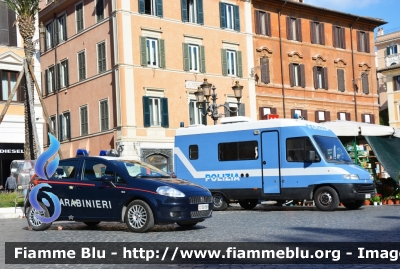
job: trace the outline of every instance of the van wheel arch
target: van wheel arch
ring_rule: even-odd
[[[216,211],[222,211],[226,210],[229,204],[229,200],[226,197],[222,192],[213,192],[212,194],[213,198],[213,202],[214,206],[213,210]]]

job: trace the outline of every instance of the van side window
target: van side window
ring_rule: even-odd
[[[243,142],[238,142],[220,143],[218,146],[218,152],[219,160],[221,161],[225,161],[248,160],[254,160],[258,159],[258,142],[256,141],[245,141]]]
[[[192,160],[197,160],[199,155],[198,149],[198,145],[190,145],[189,148],[189,159]]]
[[[314,151],[315,153],[315,160],[312,162],[319,162],[320,158],[317,153],[311,141],[308,137],[300,137],[296,138],[288,138],[286,141],[286,160],[289,162],[305,162],[310,151]]]

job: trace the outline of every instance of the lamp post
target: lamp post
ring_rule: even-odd
[[[224,107],[230,112],[236,112],[231,110],[228,106],[224,105],[217,105],[216,101],[217,99],[217,94],[215,93],[216,87],[207,81],[205,78],[204,81],[200,86],[195,94],[198,106],[201,113],[204,116],[209,115],[214,121],[214,125],[216,125],[219,118],[220,118],[225,114],[219,114],[217,108]],[[232,88],[234,95],[237,100],[237,112],[239,109],[240,104],[240,100],[242,97],[242,92],[243,86],[240,85],[238,80]],[[206,98],[206,112],[204,115],[202,111],[203,107],[204,97]],[[211,96],[212,103],[209,102]]]
[[[356,94],[358,91],[358,86],[356,82],[360,80],[362,81],[366,75],[367,78],[368,76],[370,71],[371,70],[367,69],[362,74],[360,78],[356,78],[352,80],[354,92],[354,97],[355,115],[355,120],[358,121],[357,110],[357,105]]]

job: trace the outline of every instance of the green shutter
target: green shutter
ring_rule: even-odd
[[[181,44],[183,45],[183,67],[184,71],[189,71],[190,67],[189,69],[190,62],[189,64],[189,45],[186,43]]]
[[[56,63],[56,68],[55,72],[56,70],[55,75],[56,79],[55,84],[56,82],[56,88],[54,89],[58,90],[62,87],[59,86],[61,85],[60,74],[61,68],[60,68],[61,66],[59,62],[57,65]]]
[[[56,91],[55,84],[56,76],[55,75],[55,71],[56,67],[54,66],[51,68],[53,69],[52,82],[52,89],[54,93]]]
[[[105,103],[105,118],[104,116],[105,120],[105,129],[108,130],[109,128],[109,120],[108,115],[109,117],[108,110],[108,101],[103,102]]]
[[[64,75],[65,82],[65,86],[68,87],[69,85],[69,62],[67,58],[65,68],[65,77]]]
[[[203,46],[199,46],[200,50],[200,72],[202,73],[206,73],[206,69],[205,52],[205,47]]]
[[[66,127],[66,138],[70,139],[71,137],[71,130],[70,117],[70,113],[68,112],[69,113],[65,113]]]
[[[238,116],[245,116],[245,104],[244,103],[240,103],[239,107],[239,111]]]
[[[150,127],[150,98],[146,96],[143,96],[142,100],[143,106],[143,117],[144,127]]]
[[[388,45],[387,49],[386,53],[387,51],[386,56],[388,56],[390,55],[390,47]]]
[[[140,14],[144,14],[145,12],[145,0],[139,0],[138,3],[139,8],[139,12]]]
[[[141,59],[141,65],[143,66],[147,66],[147,50],[146,37],[142,37],[141,35],[140,39],[140,43]]]
[[[240,21],[239,6],[235,5],[233,6],[234,10],[234,30],[236,31],[240,31]]]
[[[84,113],[85,107],[84,107],[80,109],[80,113],[81,127],[81,135],[85,134],[84,119]]]
[[[163,4],[162,0],[156,0],[156,16],[161,17],[162,19],[163,15]]]
[[[220,24],[221,28],[226,28],[226,4],[221,2],[220,3]]]
[[[203,0],[197,0],[197,23],[203,25],[204,23],[204,17],[203,4]]]
[[[304,64],[300,64],[300,68],[301,80],[301,87],[305,88],[306,84],[305,73],[305,68]]]
[[[158,42],[159,53],[160,61],[159,67],[162,68],[166,68],[166,63],[165,46],[165,40],[163,39],[159,39]]]
[[[65,13],[63,16],[64,24],[64,28],[62,29],[63,33],[64,40],[67,40],[67,17]]]
[[[187,4],[187,0],[181,0],[181,11],[182,21],[184,22],[188,22],[188,15]]]
[[[58,127],[59,125],[59,138],[58,136],[59,141],[62,141],[64,139],[63,134],[63,116],[61,113],[59,116]]]
[[[237,76],[239,77],[243,77],[242,64],[242,53],[241,51],[237,51],[236,53],[237,71]]]
[[[59,44],[60,40],[59,38],[60,24],[58,18],[56,18],[53,23],[54,31],[54,39],[55,45]]]
[[[197,109],[196,105],[196,101],[190,101],[189,104],[189,119],[190,125],[195,124],[194,114],[194,110]]]
[[[45,94],[48,94],[49,92],[49,90],[48,85],[49,87],[48,82],[48,69],[46,69],[45,72]]]
[[[161,98],[161,126],[167,128],[169,127],[168,107],[168,98]]]
[[[202,112],[202,123],[203,125],[207,125],[207,102],[205,101],[203,101]]]
[[[222,65],[222,75],[227,76],[228,71],[227,64],[227,54],[226,56],[227,50],[225,49],[221,49],[221,53]]]

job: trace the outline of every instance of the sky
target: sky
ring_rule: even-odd
[[[400,31],[400,17],[399,19],[400,11],[400,0],[305,0],[304,2],[308,4],[322,7],[356,15],[371,17],[382,19],[388,23],[380,27],[383,27],[385,32],[396,29]]]

